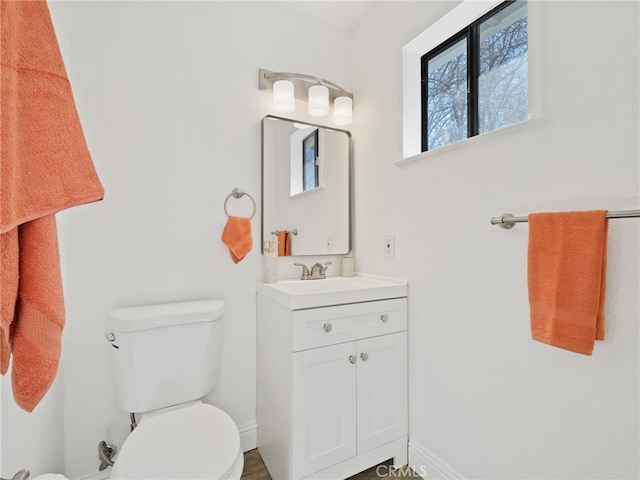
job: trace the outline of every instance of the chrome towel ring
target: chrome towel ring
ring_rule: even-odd
[[[254,199],[247,193],[242,189],[238,188],[234,188],[232,192],[226,197],[224,204],[224,210],[227,217],[229,217],[229,214],[227,210],[227,202],[232,196],[238,199],[245,195],[251,200],[253,207],[253,211],[250,217],[248,217],[252,219],[255,214],[256,210],[256,205]]]

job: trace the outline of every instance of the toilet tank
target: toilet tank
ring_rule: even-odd
[[[218,383],[224,304],[222,300],[209,300],[120,308],[111,311],[107,335],[110,342],[117,403],[126,412],[144,412],[199,399],[213,390]]]

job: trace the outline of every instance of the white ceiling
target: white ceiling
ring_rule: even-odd
[[[351,30],[357,26],[360,22],[375,6],[379,2],[373,1],[340,1],[336,0],[332,1],[319,1],[292,0],[288,1],[282,1],[282,3],[309,15],[322,20],[332,25]]]

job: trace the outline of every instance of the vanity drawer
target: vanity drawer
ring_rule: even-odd
[[[328,345],[356,340],[363,338],[402,331],[407,329],[407,299],[402,297],[397,299],[385,300],[293,311],[292,316],[292,329],[293,333],[292,346],[294,352]]]

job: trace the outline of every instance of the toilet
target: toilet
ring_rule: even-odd
[[[110,341],[117,403],[124,411],[140,413],[137,425],[119,449],[110,479],[185,479],[240,480],[244,464],[238,429],[229,415],[217,407],[203,403],[200,399],[213,390],[218,382],[224,308],[223,300],[198,301],[115,309],[110,313],[109,328],[106,337]]]

